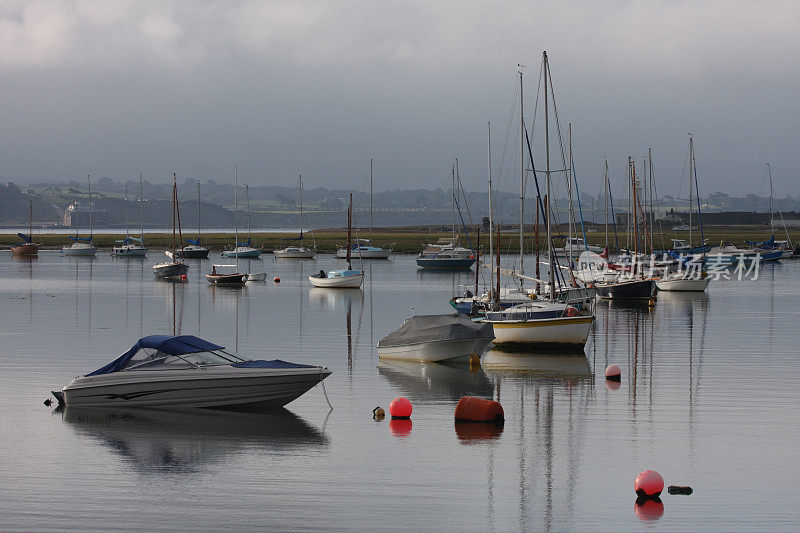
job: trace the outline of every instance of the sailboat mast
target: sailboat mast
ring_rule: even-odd
[[[235,173],[235,187],[234,191],[235,203],[235,233],[234,254],[236,261],[237,268],[236,269],[238,272],[238,248],[239,244],[238,237],[238,162],[234,159]]]
[[[299,178],[299,195],[300,209],[299,211],[300,215],[299,224],[301,241],[302,241],[303,231],[302,214],[303,216],[303,202],[302,191],[303,193],[302,184],[302,176],[300,173]]]
[[[249,186],[250,185],[246,184],[246,205],[248,213],[248,245],[251,238],[251,214],[250,210],[249,191]]]
[[[90,242],[93,235],[93,228],[92,215],[93,209],[92,205],[91,186],[91,182],[90,175],[87,175],[88,185],[89,206],[89,210]]]
[[[650,204],[650,247],[651,253],[654,253],[653,234],[655,230],[655,224],[654,203],[655,199],[654,192],[655,191],[652,155],[651,146],[648,149],[649,180],[650,194],[649,192]]]
[[[198,178],[197,183],[197,221],[198,219],[197,225],[198,231],[197,235],[198,245],[200,244],[201,240],[201,229],[200,206],[201,199],[200,194],[200,182]]]
[[[139,196],[140,218],[140,228],[141,232],[140,237],[143,241],[143,201],[142,196],[143,192],[142,185],[143,179],[141,171],[140,173],[140,185]]]
[[[689,143],[689,169],[690,171],[689,178],[689,244],[690,254],[693,246],[692,239],[692,222],[693,200],[693,161],[694,158],[693,153],[693,138],[690,134]]]
[[[125,205],[124,214],[126,229],[126,241],[125,243],[126,245],[129,237],[128,210],[128,196],[127,185],[124,189],[124,195]]]
[[[347,252],[346,257],[348,266],[348,270],[352,270],[351,257],[351,244],[352,212],[353,205],[352,198],[352,193],[350,193],[349,201],[348,214],[348,220],[347,243]]]
[[[520,266],[519,268],[520,274],[524,274],[523,257],[524,259],[524,205],[525,183],[525,166],[524,157],[525,135],[523,87],[523,77],[521,69],[519,72],[520,100],[520,221],[519,234]],[[522,277],[519,282],[522,283]]]
[[[606,159],[604,163],[604,199],[605,221],[605,247],[607,253],[608,247],[608,187],[608,164]]]
[[[172,258],[173,262],[177,262],[175,254],[176,246],[175,238],[176,226],[176,218],[177,200],[176,177],[176,173],[173,173],[173,181],[172,202],[173,206],[172,213]]]
[[[569,155],[568,184],[569,215],[568,216],[568,233],[569,237],[567,249],[568,259],[568,264],[572,265],[573,222],[574,218],[573,213],[573,179],[572,166],[573,162],[572,145],[571,122],[568,125],[568,145]]]
[[[543,54],[544,97],[545,139],[546,174],[547,184],[547,197],[549,203],[551,196],[550,164],[549,145],[549,127],[548,94],[548,62],[546,50]],[[548,206],[546,214],[546,234],[549,260],[550,264],[549,269],[550,300],[555,302],[555,275],[554,270],[556,263],[551,238],[551,224],[550,207]]]
[[[456,229],[455,206],[455,168],[456,162],[454,162],[451,168],[451,172],[452,176],[451,181],[451,201],[452,223],[452,238],[453,246],[455,246],[456,234],[455,227]]]
[[[372,241],[373,235],[373,160],[374,159],[370,158],[370,215],[369,219],[370,229],[370,242]]]
[[[773,200],[774,196],[773,185],[770,167],[769,163],[765,163],[768,171],[770,187],[770,201],[769,206],[770,220],[770,224],[771,230],[774,236],[774,229]]]
[[[31,198],[29,205],[29,237],[32,243],[33,240],[32,235],[32,200]]]
[[[492,172],[491,149],[491,123],[487,122],[488,164],[489,196],[489,262],[490,266],[493,256],[493,246],[494,242],[493,231],[493,209],[492,186]],[[490,267],[490,295],[494,287],[494,270]],[[480,269],[480,264],[478,264],[477,269]]]

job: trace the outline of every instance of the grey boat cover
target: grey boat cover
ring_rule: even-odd
[[[462,315],[417,315],[406,320],[399,328],[380,340],[377,347],[392,347],[439,341],[468,339],[475,338],[494,338],[492,325],[487,323],[477,323]]]

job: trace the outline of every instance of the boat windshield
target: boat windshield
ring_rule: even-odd
[[[128,361],[122,370],[161,370],[191,368],[199,366],[227,365],[244,361],[241,357],[222,351],[205,351],[179,355],[168,354],[152,348],[145,348],[140,350]]]

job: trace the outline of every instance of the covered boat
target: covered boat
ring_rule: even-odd
[[[379,357],[383,359],[394,359],[425,362],[434,362],[472,355],[480,355],[494,337],[492,326],[488,324],[476,323],[463,315],[418,315],[407,319],[399,328],[380,340],[377,346]]]
[[[303,394],[330,374],[330,370],[320,366],[297,364],[280,360],[248,360],[227,351],[223,347],[191,335],[153,335],[142,338],[129,350],[102,368],[73,380],[59,391],[52,392],[60,402],[72,407],[155,407],[170,406],[193,407],[222,407],[243,406],[276,407],[285,405]]]

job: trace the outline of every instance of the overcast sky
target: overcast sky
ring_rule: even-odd
[[[652,146],[660,192],[686,195],[681,179],[689,132],[695,133],[701,192],[765,193],[764,162],[772,162],[777,195],[800,194],[800,102],[800,2],[790,1],[494,1],[279,1],[227,2],[102,1],[52,2],[0,0],[0,176],[22,183],[53,178],[84,179],[85,175],[132,178],[141,170],[151,182],[167,181],[174,170],[179,177],[233,181],[233,156],[239,157],[240,183],[294,185],[301,171],[306,185],[363,189],[370,157],[375,157],[375,189],[448,186],[451,159],[458,155],[465,188],[478,191],[486,187],[486,123],[493,123],[493,163],[503,189],[515,189],[518,153],[508,147],[505,163],[500,161],[515,95],[518,62],[525,65],[525,112],[532,115],[542,51],[548,50],[561,122],[573,122],[575,165],[583,191],[598,192],[603,158],[607,155],[616,189],[624,190],[625,157],[641,157]]]

